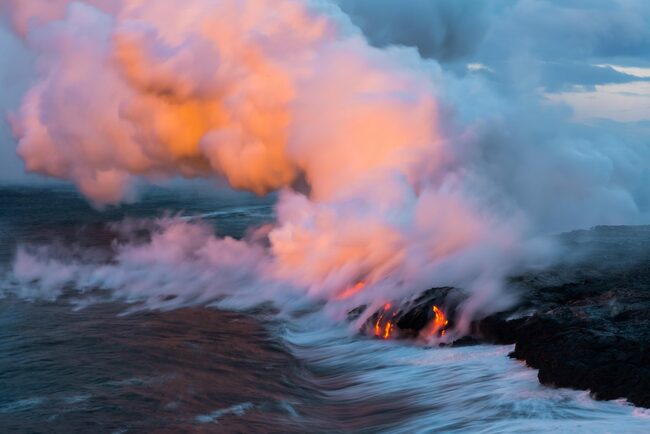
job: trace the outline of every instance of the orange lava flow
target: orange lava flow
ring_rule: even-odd
[[[444,336],[446,331],[445,328],[449,322],[445,314],[441,309],[434,305],[432,309],[435,315],[432,321],[431,326],[431,330],[430,335],[440,334],[440,336]]]
[[[389,320],[385,327],[383,338],[387,340],[390,336],[392,328],[392,324]]]
[[[383,322],[385,315],[391,308],[391,303],[386,303],[381,314],[380,313],[375,323],[375,336],[379,337],[383,339],[389,339],[391,336],[394,327],[392,321],[390,320]],[[395,313],[392,314],[395,316]]]

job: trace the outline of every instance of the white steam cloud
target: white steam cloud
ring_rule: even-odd
[[[465,308],[466,316],[490,312],[512,301],[502,292],[503,278],[516,267],[548,254],[547,246],[534,240],[548,232],[601,223],[632,223],[645,221],[643,180],[650,160],[648,144],[635,136],[570,124],[565,108],[552,107],[525,85],[529,77],[522,72],[522,88],[503,86],[480,74],[456,75],[424,56],[448,61],[479,52],[482,42],[498,40],[487,7],[470,10],[470,1],[411,2],[395,16],[386,1],[186,0],[57,1],[10,0],[3,9],[38,60],[38,78],[11,119],[19,151],[29,170],[74,182],[96,204],[113,204],[134,198],[137,181],[170,177],[224,177],[235,188],[261,193],[280,190],[276,222],[245,241],[215,238],[203,225],[173,220],[160,223],[150,244],[117,246],[115,262],[101,267],[80,263],[54,265],[68,270],[47,286],[54,291],[71,280],[81,287],[108,287],[130,298],[184,294],[187,301],[272,300],[281,305],[301,294],[327,303],[338,316],[361,303],[375,305],[437,285],[455,285],[473,294]],[[20,250],[14,273],[25,282],[49,275],[50,254]],[[404,25],[414,15],[427,17],[430,27]],[[512,60],[510,73],[524,63]]]

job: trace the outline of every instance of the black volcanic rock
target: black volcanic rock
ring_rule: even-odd
[[[428,325],[434,317],[433,306],[438,306],[446,313],[448,317],[453,317],[458,303],[449,295],[454,293],[454,288],[446,287],[429,289],[411,302],[401,306],[402,313],[400,314],[396,323],[397,327],[402,330],[407,330],[416,334]]]
[[[539,370],[538,378],[543,384],[580,389],[589,389],[596,399],[610,399],[625,398],[637,406],[650,407],[650,227],[601,227],[590,231],[581,231],[563,235],[566,244],[588,254],[575,260],[538,273],[532,273],[512,280],[522,289],[522,302],[516,309],[487,317],[475,324],[475,333],[486,341],[505,344],[516,343],[512,356]]]
[[[643,293],[627,290],[613,290],[596,297],[588,297],[580,301],[545,312],[536,314],[523,320],[507,322],[503,324],[515,338],[516,346],[511,356],[526,361],[529,366],[539,369],[538,377],[541,383],[556,386],[590,390],[596,398],[605,399],[626,398],[636,405],[650,407],[650,299],[647,292]]]
[[[451,345],[469,345],[478,343],[515,344],[511,357],[523,360],[530,366],[539,370],[538,378],[542,384],[588,390],[598,399],[625,398],[637,406],[650,407],[650,226],[636,227],[598,227],[589,231],[577,231],[559,236],[566,247],[562,262],[541,271],[527,273],[511,278],[511,286],[520,293],[520,302],[515,308],[486,317],[472,324],[472,333]],[[452,327],[457,308],[466,296],[456,288],[432,288],[417,298],[392,307],[390,314],[396,325],[396,333],[390,337],[408,338],[416,336],[433,319],[432,306],[437,305],[445,311]],[[374,314],[368,321],[369,331],[381,315],[381,311]]]
[[[460,302],[466,298],[464,294],[452,287],[440,287],[427,290],[414,299],[391,304],[388,309],[384,308],[372,314],[363,328],[362,332],[372,332],[375,328],[375,324],[381,324],[381,329],[385,330],[386,321],[390,321],[393,325],[390,336],[394,338],[415,338],[436,317],[432,307],[436,306],[442,310],[449,321],[447,328],[453,327],[453,320]],[[348,312],[348,319],[356,319],[367,307],[361,306]]]

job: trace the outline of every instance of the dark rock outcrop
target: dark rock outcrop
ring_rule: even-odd
[[[446,329],[452,328],[454,324],[453,320],[459,305],[465,297],[461,292],[451,287],[440,287],[427,290],[414,299],[401,301],[397,303],[387,304],[368,318],[362,332],[384,338],[402,339],[415,338],[420,335],[421,331],[428,327],[436,317],[434,306],[438,308],[446,315],[445,320],[452,318],[437,331],[441,332]],[[349,319],[356,319],[367,307],[362,306],[347,313]],[[391,325],[389,331],[385,328],[390,321]]]
[[[562,263],[541,271],[526,273],[511,279],[511,286],[520,293],[520,303],[513,309],[488,316],[473,324],[471,334],[453,345],[480,343],[516,344],[512,356],[539,370],[538,378],[542,384],[588,390],[598,399],[613,399],[624,398],[637,406],[650,407],[650,227],[599,227],[589,231],[578,231],[560,236],[566,253]],[[425,292],[418,298],[401,305],[395,317],[400,338],[415,336],[432,320],[431,305],[444,306],[452,325],[457,307],[462,301],[462,292],[451,288],[437,288]]]
[[[596,399],[612,399],[625,398],[637,406],[650,407],[650,227],[600,227],[589,231],[578,231],[561,236],[568,251],[581,252],[577,256],[547,270],[518,277],[512,281],[521,289],[522,301],[516,309],[485,318],[475,325],[476,333],[489,342],[516,344],[511,356],[524,361],[530,366],[539,369],[538,378],[542,384],[590,390]]]
[[[589,389],[594,397],[600,399],[625,398],[637,406],[650,407],[650,227],[600,227],[590,231],[579,231],[561,236],[565,244],[582,255],[555,267],[536,273],[530,273],[513,280],[524,290],[521,304],[515,310],[486,318],[476,324],[476,330],[484,339],[499,343],[516,343],[512,356],[539,370],[538,378],[543,384],[580,389]],[[526,310],[534,314],[527,316],[520,316]],[[520,314],[518,320],[507,319]]]
[[[590,390],[595,398],[602,399],[626,398],[635,405],[650,407],[650,293],[645,290],[616,288],[595,296],[588,296],[527,317],[509,321],[498,317],[489,317],[477,324],[477,329],[486,340],[499,343],[517,343],[511,356],[524,361],[530,366],[539,369],[538,377],[541,383],[556,386]]]

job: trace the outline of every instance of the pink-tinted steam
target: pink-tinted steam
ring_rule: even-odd
[[[15,27],[39,58],[39,80],[25,96],[20,111],[12,117],[20,154],[29,170],[74,182],[96,204],[118,203],[132,196],[134,181],[164,177],[225,177],[233,187],[261,193],[282,189],[277,209],[277,220],[267,233],[269,248],[216,238],[198,246],[197,263],[210,268],[216,255],[235,260],[223,275],[288,283],[315,298],[328,300],[347,309],[364,302],[379,303],[436,285],[461,285],[480,292],[480,286],[499,286],[507,256],[518,250],[518,226],[480,209],[464,184],[462,173],[448,169],[456,163],[453,143],[441,135],[434,66],[420,59],[413,49],[374,49],[336,10],[316,2],[289,0],[145,0],[58,2],[19,0],[6,6]],[[158,282],[179,282],[168,275],[175,270],[202,288],[201,275],[220,278],[187,263],[186,243],[198,239],[190,225],[168,226],[148,247],[122,251],[118,261],[129,273],[131,285],[154,290],[148,279]],[[109,287],[115,272],[92,272],[92,281]],[[343,300],[336,295],[362,280],[364,289]],[[309,184],[309,194],[297,193],[290,188],[301,176]],[[154,272],[142,276],[128,264],[147,264]],[[254,278],[231,271],[254,264]],[[170,262],[184,267],[165,267]]]

